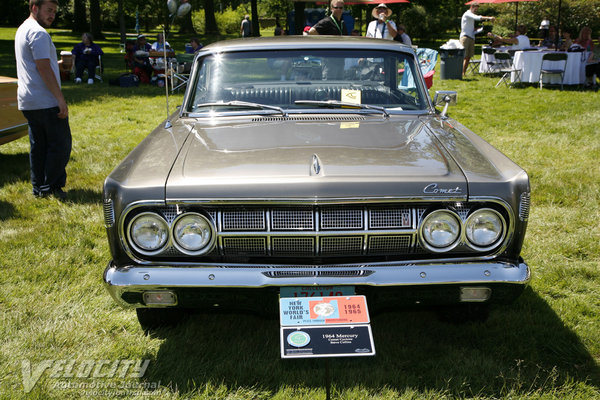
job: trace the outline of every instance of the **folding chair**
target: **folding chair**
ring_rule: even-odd
[[[489,47],[485,47],[481,50],[483,51],[483,55],[482,55],[485,59],[485,64],[486,68],[482,72],[486,74],[492,74],[496,73],[495,68],[496,68],[495,53],[497,52],[496,49]]]
[[[185,67],[187,63],[192,63],[195,54],[182,53],[184,54],[176,54],[176,58],[171,60],[169,64],[168,73],[170,79],[171,87],[172,92],[186,85],[189,79],[189,71],[187,71]]]
[[[98,58],[98,64],[96,67],[95,75],[94,78],[99,81],[101,82],[103,81],[102,77],[103,71],[104,73],[104,68],[101,55],[99,55]]]
[[[540,72],[539,85],[541,90],[543,87],[543,79],[544,75],[560,75],[560,89],[563,90],[563,85],[564,75],[566,67],[568,57],[567,53],[552,52],[550,53],[545,53],[542,58],[542,62]]]
[[[481,64],[481,59],[471,59],[468,64],[467,69],[467,71],[474,75],[479,73],[479,69]]]
[[[499,66],[498,72],[502,74],[501,78],[496,85],[496,89],[501,83],[503,83],[510,88],[513,86],[513,82],[511,80],[511,76],[514,72],[515,76],[515,82],[521,82],[521,69],[515,69],[512,60],[511,55],[507,52],[496,52],[494,55],[498,66]]]

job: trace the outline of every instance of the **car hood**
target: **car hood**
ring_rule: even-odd
[[[166,190],[167,200],[211,199],[260,199],[279,198],[310,199],[372,197],[398,197],[411,198],[434,197],[467,198],[467,184],[463,173],[449,154],[424,124],[413,117],[409,118],[343,121],[296,121],[285,119],[273,122],[262,121],[211,126],[194,122],[189,136],[176,159],[168,178]]]

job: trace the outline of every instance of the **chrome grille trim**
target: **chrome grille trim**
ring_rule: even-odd
[[[362,277],[369,276],[375,272],[371,270],[358,269],[360,270],[328,270],[324,271],[320,270],[284,270],[268,271],[262,272],[263,275],[270,278],[294,278],[317,277]]]
[[[320,213],[321,229],[326,230],[363,229],[363,209],[331,208],[323,208]]]
[[[103,206],[104,216],[105,226],[106,228],[110,228],[114,225],[115,221],[114,205],[113,204],[112,199],[104,199]]]
[[[315,226],[313,212],[311,208],[307,207],[306,208],[284,209],[272,209],[270,218],[272,230],[280,231],[287,230],[306,230],[313,231]]]
[[[243,210],[239,211],[222,211],[222,227],[223,231],[257,231],[255,230],[262,231],[266,230],[266,224],[264,212],[261,210]]]
[[[369,227],[372,229],[399,228],[411,228],[411,208],[383,208],[381,209],[373,209],[369,211]]]
[[[530,193],[528,192],[523,192],[520,197],[519,210],[519,216],[520,220],[524,222],[528,220],[530,208]]]

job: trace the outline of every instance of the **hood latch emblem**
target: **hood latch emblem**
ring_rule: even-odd
[[[310,174],[311,176],[320,175],[321,171],[321,163],[317,155],[313,153],[311,166],[310,170]]]

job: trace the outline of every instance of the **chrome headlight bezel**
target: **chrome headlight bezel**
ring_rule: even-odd
[[[213,249],[216,239],[216,229],[211,219],[204,215],[196,212],[185,212],[177,217],[172,224],[172,243],[175,248],[182,253],[188,255],[200,255],[205,254]],[[205,223],[209,233],[209,237],[203,241],[202,246],[195,249],[190,248],[184,244],[183,244],[178,232],[179,226],[183,221],[190,218],[197,218],[200,222]]]
[[[156,255],[162,252],[168,244],[170,240],[170,227],[166,220],[158,213],[148,211],[135,215],[129,222],[126,229],[127,235],[127,241],[132,248],[139,253],[145,255]],[[159,227],[164,233],[164,237],[159,240],[159,245],[151,249],[149,248],[145,248],[133,232],[134,224],[143,217],[152,217],[160,227]]]
[[[491,208],[478,208],[480,209],[473,210],[466,219],[464,226],[466,242],[472,249],[480,251],[489,251],[499,246],[505,240],[507,229],[507,224],[505,218],[497,211]],[[477,243],[470,227],[474,223],[474,219],[484,213],[490,214],[495,217],[501,229],[494,239],[485,243]]]
[[[422,220],[419,226],[419,237],[421,245],[428,250],[432,252],[439,253],[447,252],[453,249],[461,242],[462,228],[462,221],[459,215],[453,211],[448,209],[436,209],[425,216]],[[433,239],[428,232],[428,224],[432,222],[434,218],[440,218],[443,216],[450,223],[455,225],[455,232],[451,241],[446,241],[446,243],[437,245],[433,243]]]

